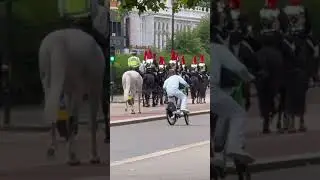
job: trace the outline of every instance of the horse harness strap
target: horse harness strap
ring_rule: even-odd
[[[252,47],[250,46],[252,45],[248,45],[250,44],[246,41],[244,40],[240,43],[249,49],[250,51],[250,52],[254,53],[254,51]]]
[[[295,44],[290,42],[286,39],[282,40],[284,41],[284,43],[288,45],[292,50],[293,51],[297,50],[296,49],[296,48]]]
[[[306,41],[307,43],[311,48],[312,50],[313,48],[314,53],[314,57],[318,57],[319,55],[319,46],[314,44],[311,39],[307,39]]]

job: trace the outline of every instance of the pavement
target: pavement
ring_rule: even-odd
[[[59,143],[55,159],[48,159],[46,155],[47,150],[50,139],[49,133],[16,133],[1,131],[0,134],[0,179],[4,180],[77,180],[81,178],[104,176],[106,180],[110,173],[109,165],[110,153],[110,145],[103,143],[104,135],[102,131],[99,131],[97,140],[99,153],[103,164],[97,165],[91,165],[88,163],[90,158],[89,154],[90,152],[90,143],[88,130],[84,128],[81,128],[78,140],[79,145],[78,156],[82,162],[82,165],[75,167],[71,167],[66,164],[67,157],[66,143],[59,139]]]
[[[165,107],[163,104],[162,106],[150,107],[149,108],[141,106],[141,114],[130,114],[130,112],[124,112],[125,104],[123,103],[110,103],[110,115],[111,125],[119,125],[135,123],[143,122],[147,119],[151,120],[155,120],[162,119],[165,115]],[[11,115],[11,127],[6,129],[6,130],[10,129],[42,131],[47,131],[49,126],[48,123],[44,122],[42,118],[43,107],[39,106],[34,106],[32,107],[13,107]],[[196,113],[196,114],[209,113],[209,108],[210,98],[207,98],[207,104],[191,104],[191,99],[188,99],[188,106],[191,114]],[[81,107],[79,118],[81,123],[85,123],[88,122],[89,116],[89,110],[88,106],[85,102],[82,108]],[[3,118],[3,112],[0,108],[0,124],[2,124]],[[102,119],[103,115],[101,109],[98,113],[98,119]],[[210,97],[210,94],[207,94],[207,97]],[[136,112],[138,110],[136,106]]]

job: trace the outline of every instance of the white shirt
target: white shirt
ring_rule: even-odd
[[[163,87],[163,89],[164,89],[168,92],[173,92],[179,90],[179,84],[183,84],[184,86],[189,87],[188,83],[180,76],[178,75],[172,75],[172,76],[165,80]]]

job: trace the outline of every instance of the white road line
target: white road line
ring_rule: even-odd
[[[206,141],[204,141],[196,143],[180,146],[175,148],[169,149],[164,150],[152,153],[140,156],[135,156],[137,157],[130,158],[123,160],[111,162],[110,167],[112,167],[127,164],[135,162],[140,161],[157,157],[163,156],[169,154],[178,152],[193,148],[206,145],[210,143],[210,141],[208,140]]]

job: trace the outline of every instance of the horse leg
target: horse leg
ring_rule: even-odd
[[[283,112],[280,108],[278,112],[277,127],[278,133],[284,133],[284,131],[282,127],[282,120]]]
[[[56,126],[56,121],[58,117],[57,113],[59,109],[59,102],[61,93],[63,89],[63,86],[65,78],[65,57],[59,57],[64,53],[57,52],[53,52],[52,55],[53,56],[50,62],[51,63],[51,67],[49,70],[48,75],[44,75],[42,79],[42,81],[45,93],[44,118],[46,122],[51,123],[51,130],[50,134],[51,138],[51,143],[47,151],[47,156],[50,157],[54,157],[55,155],[55,151],[57,147],[56,130],[57,124]]]
[[[141,92],[137,92],[138,94],[138,113],[141,114]]]
[[[296,120],[295,115],[291,114],[289,116],[289,120],[288,118],[289,122],[289,126],[288,133],[295,133],[296,132],[295,123],[295,118]]]
[[[68,121],[68,164],[72,166],[79,165],[80,163],[80,161],[77,156],[76,137],[78,130],[78,107],[81,101],[81,93],[74,93],[73,96],[69,93],[70,94],[65,97],[68,97],[68,111],[70,115]]]
[[[270,118],[268,113],[264,115],[263,116],[263,128],[262,133],[265,134],[270,134],[271,133],[270,128]]]
[[[152,92],[152,107],[155,107],[157,103],[156,102],[157,95],[156,94],[154,90]]]
[[[306,126],[305,125],[304,114],[303,114],[299,116],[301,117],[300,118],[299,121],[300,119],[299,131],[302,132],[306,132],[307,130]]]
[[[99,106],[99,101],[101,92],[100,91],[102,87],[102,81],[97,81],[96,83],[92,84],[89,92],[90,104],[90,117],[91,143],[91,158],[90,163],[93,164],[99,164],[100,162],[100,158],[97,151],[97,127],[97,117]]]
[[[160,105],[163,105],[163,91],[161,89],[160,92],[159,97],[160,101]]]
[[[125,112],[129,111],[128,110],[128,101],[126,101],[125,104]]]
[[[134,98],[135,100],[134,95],[131,100],[132,101],[130,106],[131,108],[131,114],[135,114],[134,105]]]

